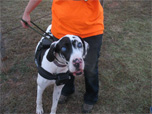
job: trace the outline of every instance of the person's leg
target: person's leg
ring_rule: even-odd
[[[89,46],[89,50],[85,60],[85,68],[84,72],[85,80],[86,92],[84,96],[84,103],[92,105],[96,103],[98,99],[99,82],[98,79],[98,59],[100,54],[100,50],[102,43],[102,35],[99,35],[95,36],[83,39],[87,42],[88,42]]]

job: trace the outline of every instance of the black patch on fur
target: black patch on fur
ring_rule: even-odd
[[[77,47],[76,44],[77,41],[75,40],[71,42],[73,43],[72,44],[75,49]]]
[[[83,45],[83,55],[85,55],[86,51],[85,53],[86,49],[86,48],[84,40],[80,37],[79,37]]]
[[[50,49],[47,55],[47,57],[48,61],[52,62],[55,58],[54,54],[55,48],[55,44],[52,44],[50,47]]]
[[[84,56],[86,52],[86,48],[84,40],[80,37],[78,36],[82,43],[83,47],[83,54]],[[72,45],[75,47],[73,48],[77,48],[76,43],[77,41],[75,39],[72,43]],[[72,37],[75,38],[77,37]]]
[[[58,53],[59,53],[64,56],[67,61],[69,61],[70,57],[72,53],[72,45],[70,40],[68,36],[67,38],[65,35],[65,37],[61,39],[59,43],[56,45],[55,52]],[[62,52],[61,50],[63,46],[64,47],[66,48],[66,51]]]

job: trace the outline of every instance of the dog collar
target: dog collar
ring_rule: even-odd
[[[66,67],[68,65],[62,64],[60,64],[55,60],[53,61],[56,66],[61,67]]]

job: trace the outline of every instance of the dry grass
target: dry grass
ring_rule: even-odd
[[[152,22],[151,15],[151,1],[116,1],[112,1],[105,1],[105,8],[104,6],[105,14],[105,32],[101,52],[101,56],[99,60],[99,78],[100,84],[99,99],[93,110],[93,114],[106,113],[149,113],[151,102],[151,41],[152,35],[151,26]],[[37,71],[34,62],[34,52],[36,44],[40,40],[40,36],[36,33],[29,29],[22,29],[19,20],[21,16],[28,1],[8,0],[2,0],[1,10],[2,38],[6,44],[6,55],[8,58],[5,62],[4,73],[0,74],[1,78],[0,80],[1,94],[1,113],[35,113],[36,89],[36,75]],[[71,97],[68,103],[63,105],[59,105],[58,108],[57,113],[62,113],[69,114],[74,113],[76,114],[81,113],[81,107],[83,103],[83,95],[85,91],[84,83],[84,79],[83,78],[79,79],[76,79],[75,83],[76,87],[76,92]],[[36,22],[45,30],[51,22],[51,15],[50,10],[51,4],[48,0],[44,0],[36,10],[32,14],[32,20],[36,20]],[[52,97],[52,87],[50,87],[45,90],[43,99],[44,101],[44,108],[45,112],[49,113],[50,112]]]

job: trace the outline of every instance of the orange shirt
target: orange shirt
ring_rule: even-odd
[[[103,34],[104,26],[103,19],[104,21],[103,13],[103,9],[101,5],[99,0],[86,0],[88,1],[82,0],[53,0],[52,9],[52,27],[51,31],[53,35],[57,38],[60,38],[67,34],[70,34],[79,36],[82,38],[83,38],[100,34]]]

